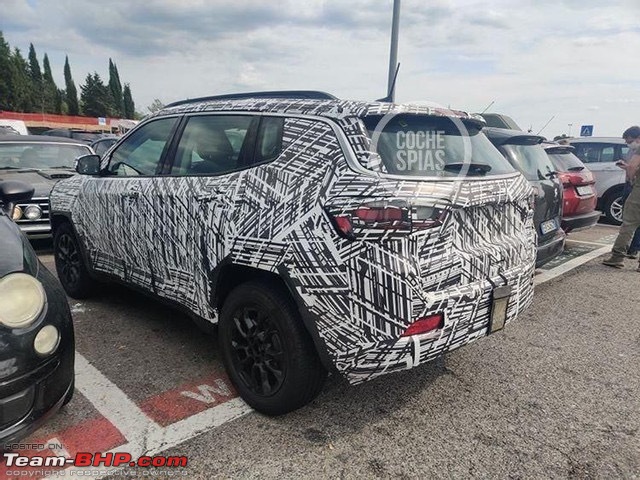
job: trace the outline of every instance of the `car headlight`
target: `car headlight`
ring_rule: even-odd
[[[12,220],[15,221],[20,220],[18,219],[22,218],[23,212],[21,208],[22,207],[16,206],[15,205],[12,214]]]
[[[32,324],[38,317],[44,308],[46,300],[46,295],[43,286],[38,280],[31,276],[24,273],[14,273],[6,276],[0,280],[0,324],[4,325],[11,328],[23,328]]]
[[[37,220],[41,218],[42,214],[42,209],[37,205],[30,205],[26,207],[24,211],[24,215],[27,219],[32,220]]]

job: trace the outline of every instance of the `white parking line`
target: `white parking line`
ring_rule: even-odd
[[[607,246],[611,247],[612,243],[607,243],[588,241],[576,240],[572,239],[568,239],[567,238],[566,243],[573,243],[589,245],[606,246]]]
[[[611,246],[608,245],[575,258],[559,266],[547,271],[543,271],[543,273],[539,274],[534,277],[534,285],[539,285],[566,273],[571,270],[576,268],[600,256],[611,252]]]
[[[127,395],[76,351],[75,362],[75,371],[76,387],[93,405],[98,411],[118,429],[127,440],[131,441],[143,435],[147,436],[158,431],[161,427],[147,416]]]

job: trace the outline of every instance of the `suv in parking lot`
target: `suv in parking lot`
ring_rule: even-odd
[[[614,164],[620,160],[624,160],[630,151],[623,138],[609,137],[582,137],[568,139],[568,143],[575,148],[575,154],[595,176],[598,196],[598,210],[602,211],[610,222],[618,225],[622,224],[622,199],[625,182],[625,172]]]
[[[272,92],[191,100],[170,105],[132,129],[105,157],[89,156],[78,159],[78,176],[56,184],[51,199],[55,260],[62,284],[71,297],[81,298],[91,294],[94,279],[114,279],[186,309],[198,322],[218,323],[218,338],[224,364],[240,395],[258,411],[279,415],[304,405],[319,393],[328,369],[339,372],[355,383],[418,365],[502,328],[532,302],[535,255],[531,186],[495,149],[481,131],[484,123],[463,113],[417,106],[343,101],[319,92]]]

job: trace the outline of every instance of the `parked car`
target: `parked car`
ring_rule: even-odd
[[[116,280],[185,309],[200,323],[218,324],[219,347],[228,375],[243,399],[258,411],[273,415],[289,412],[311,401],[321,389],[328,370],[336,371],[356,384],[387,373],[414,367],[504,327],[532,302],[535,255],[531,186],[492,146],[481,132],[484,123],[465,114],[426,107],[344,101],[320,92],[264,92],[232,96],[212,97],[175,103],[144,120],[103,157],[93,155],[78,159],[78,176],[57,183],[51,195],[55,263],[64,288],[74,299],[90,296],[96,278]],[[423,140],[439,135],[430,145],[404,142],[407,138]],[[470,145],[471,162],[464,162],[465,145]],[[467,127],[469,137],[463,139],[459,126]]]
[[[79,141],[87,144],[91,144],[94,141],[100,138],[103,134],[102,132],[96,131],[76,129],[70,129],[61,128],[57,129],[53,129],[47,130],[42,132],[41,135],[46,136],[51,136],[71,139]]]
[[[564,187],[563,202],[563,211],[561,227],[567,233],[592,228],[598,221],[602,213],[596,210],[597,194],[594,176],[574,154],[574,147],[553,142],[547,142],[542,145],[553,164]]]
[[[106,136],[93,141],[90,145],[93,150],[97,155],[101,156],[118,141],[120,137],[114,136]]]
[[[589,169],[595,175],[598,198],[597,208],[602,211],[608,220],[612,223],[618,225],[622,224],[622,198],[625,182],[625,172],[615,165],[616,161],[625,159],[629,152],[628,146],[622,138],[608,137],[581,137],[568,139],[569,144],[575,147],[575,154]]]
[[[20,135],[20,132],[19,132],[11,126],[7,125],[0,125],[0,135],[8,135],[6,134],[15,135]]]
[[[80,156],[93,153],[88,145],[64,138],[21,135],[8,135],[0,137],[0,180],[19,180],[32,185],[35,189],[35,194],[28,202],[17,202],[12,215],[13,219],[30,239],[45,238],[51,237],[51,229],[49,221],[49,195],[51,188],[58,180],[75,175],[74,164],[75,159]]]
[[[74,390],[74,332],[67,299],[58,281],[39,261],[28,241],[8,216],[14,204],[27,202],[33,193],[33,187],[17,181],[2,181],[0,185],[0,346],[0,441],[0,452],[6,445],[19,441],[36,429],[72,398]]]
[[[540,267],[563,252],[566,236],[561,227],[563,196],[563,186],[553,165],[541,145],[545,138],[539,136],[528,134],[521,131],[488,127],[484,130],[489,139],[500,151],[514,167],[521,171],[536,191],[534,220],[538,237],[538,247],[536,266]]]

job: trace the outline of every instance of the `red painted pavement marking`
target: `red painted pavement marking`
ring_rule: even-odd
[[[237,397],[237,393],[225,375],[217,374],[176,388],[145,400],[140,406],[141,410],[161,426],[165,427],[215,406],[222,404]]]
[[[103,416],[87,420],[56,433],[45,439],[37,437],[37,433],[17,443],[26,444],[42,444],[46,446],[60,444],[67,453],[73,458],[79,451],[90,452],[105,452],[126,443],[126,440],[116,427]],[[40,478],[40,474],[29,476],[28,472],[36,472],[60,470],[62,468],[40,467],[7,467],[5,463],[5,457],[0,458],[0,480],[16,479],[16,475],[8,475],[8,471],[21,473],[20,478]],[[39,456],[54,456],[63,455],[59,449],[55,451],[48,449],[40,451],[31,450],[19,450],[14,452],[28,457]]]

